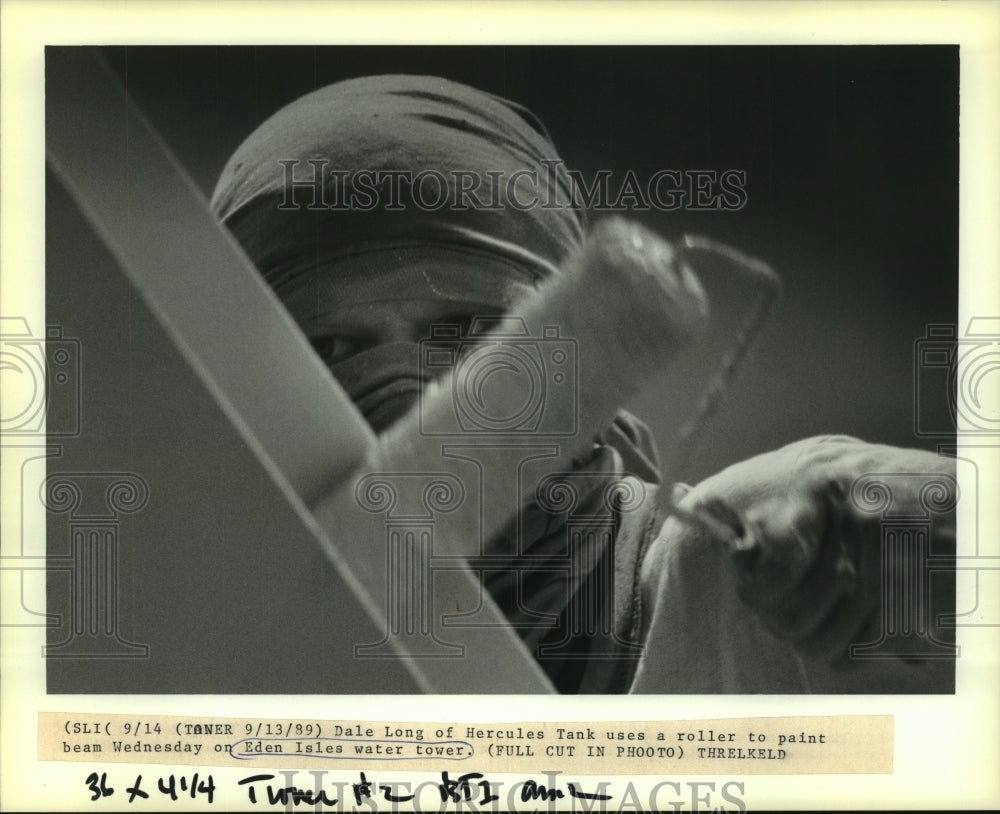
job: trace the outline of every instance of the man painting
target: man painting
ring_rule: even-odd
[[[479,568],[486,586],[560,692],[741,692],[948,691],[953,679],[953,659],[922,657],[952,652],[939,616],[954,604],[944,580],[932,587],[926,652],[901,652],[887,658],[851,659],[851,646],[879,639],[885,579],[896,579],[882,562],[878,518],[858,505],[852,490],[861,475],[893,472],[910,478],[897,501],[914,507],[924,499],[928,477],[945,493],[932,547],[954,551],[954,480],[951,462],[929,453],[868,444],[833,435],[804,441],[731,467],[694,488],[674,487],[675,516],[662,521],[650,496],[639,513],[616,513],[613,540],[585,536],[584,570],[559,568],[565,544],[561,518],[530,505],[505,534],[518,534],[534,568]],[[436,324],[457,325],[467,333],[476,318],[501,316],[559,272],[562,262],[582,241],[588,227],[564,167],[539,119],[518,104],[435,77],[389,75],[347,80],[306,95],[267,119],[232,155],[218,182],[211,204],[373,428],[381,433],[416,406],[430,376],[420,364],[419,344]],[[650,433],[639,420],[622,411],[577,465],[592,476],[584,500],[601,501],[602,485],[637,478],[652,497],[661,483]],[[610,641],[574,627],[573,620],[593,612],[595,601],[613,612],[616,634]],[[555,645],[570,639],[586,658],[561,658]],[[597,573],[614,573],[613,591],[598,580]],[[644,658],[630,658],[630,643],[642,643]],[[555,626],[530,623],[547,614],[560,620]]]

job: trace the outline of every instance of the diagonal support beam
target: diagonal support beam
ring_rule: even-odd
[[[47,156],[50,166],[189,365],[323,551],[330,564],[379,628],[385,629],[387,593],[393,589],[386,576],[385,521],[360,509],[354,489],[360,476],[392,466],[394,451],[377,441],[353,405],[323,367],[296,326],[229,235],[218,226],[201,195],[99,57],[89,49],[49,47],[46,54]],[[405,664],[417,690],[439,692],[546,692],[552,687],[470,572],[457,562],[452,574],[455,592],[472,606],[482,600],[487,627],[447,629],[447,639],[464,648],[464,658],[417,659],[408,650],[406,637],[390,637],[388,645]],[[379,669],[375,663],[351,658],[352,632],[340,630],[328,619],[316,618],[320,645],[345,652],[342,669]],[[445,550],[461,552],[461,541],[450,541]],[[417,470],[428,462],[406,456]],[[301,553],[288,551],[290,562]]]

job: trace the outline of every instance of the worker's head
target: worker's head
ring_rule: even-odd
[[[556,270],[563,257],[582,239],[581,215],[573,203],[569,178],[540,122],[527,110],[490,94],[440,78],[392,75],[347,80],[312,92],[280,110],[254,131],[229,159],[212,197],[212,208],[231,231],[371,424],[381,431],[414,404],[422,382],[417,343],[437,324],[467,326],[473,317],[500,313]]]

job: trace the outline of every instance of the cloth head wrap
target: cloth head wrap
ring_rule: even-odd
[[[261,124],[231,156],[216,186],[211,205],[300,324],[324,323],[327,310],[382,300],[421,299],[475,303],[503,311],[543,279],[555,273],[561,260],[582,238],[582,218],[573,203],[568,175],[541,123],[528,110],[500,98],[445,79],[424,76],[390,75],[351,79],[319,89],[287,105]],[[382,430],[414,404],[420,388],[416,348],[398,344],[369,350],[330,368],[376,429]]]
[[[582,239],[582,217],[574,204],[569,177],[540,121],[525,108],[490,94],[445,79],[425,76],[385,75],[346,80],[312,92],[281,109],[257,128],[231,156],[216,186],[211,205],[282,299],[297,295],[315,273],[361,276],[368,300],[395,298],[403,274],[410,285],[419,277],[432,299],[469,299],[469,291],[482,292],[504,306],[540,280],[554,273],[565,254]]]
[[[246,139],[227,163],[212,198],[211,207],[245,249],[272,288],[298,318],[314,309],[415,297],[489,304],[505,308],[557,271],[563,258],[583,240],[583,218],[573,199],[570,179],[542,125],[527,109],[492,95],[438,77],[389,75],[347,80],[310,93],[277,112]],[[519,522],[526,548],[541,566],[522,580],[517,569],[504,569],[491,560],[483,581],[537,656],[544,642],[558,642],[575,622],[599,612],[586,603],[612,601],[606,587],[587,589],[595,562],[613,556],[604,534],[591,534],[576,569],[566,567],[566,519],[531,508]],[[423,386],[416,344],[394,343],[377,346],[331,366],[334,374],[377,431],[411,408]],[[582,503],[599,505],[605,482],[617,481],[627,470],[650,482],[656,480],[655,454],[650,439],[624,431],[638,423],[622,417],[595,443]],[[581,660],[541,660],[559,690],[569,691],[580,684]],[[329,301],[330,279],[348,281],[340,303]],[[619,527],[617,544],[622,550],[637,548],[640,543]],[[558,628],[536,625],[539,614],[559,615]],[[520,604],[523,591],[531,596],[528,608]]]

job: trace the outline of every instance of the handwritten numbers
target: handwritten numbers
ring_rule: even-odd
[[[204,795],[209,805],[213,803],[216,788],[212,774],[201,780],[196,772],[190,779],[183,775],[176,777],[172,774],[167,777],[158,777],[156,788],[162,795],[176,801],[180,793],[188,793],[192,799],[197,799],[199,795]],[[92,802],[114,794],[114,788],[108,785],[107,774],[92,772],[85,780],[88,789],[92,794],[90,799]],[[151,794],[142,787],[143,775],[137,775],[133,784],[125,789],[128,803],[134,803],[137,799],[148,800]]]
[[[107,773],[102,773],[99,779],[96,771],[87,776],[85,781],[88,785],[88,790],[92,792],[91,802],[105,797],[111,796],[115,791],[112,787],[107,786]]]
[[[212,775],[208,776],[206,781],[199,782],[199,774],[195,773],[190,781],[183,775],[177,780],[173,774],[165,779],[161,777],[158,781],[158,787],[160,792],[175,801],[178,799],[178,785],[181,792],[189,792],[191,799],[196,799],[197,794],[205,794],[210,805],[213,801],[215,789],[216,789]]]

